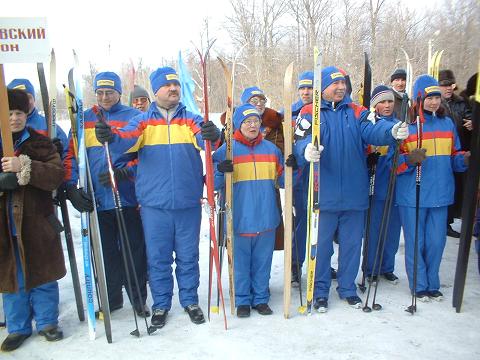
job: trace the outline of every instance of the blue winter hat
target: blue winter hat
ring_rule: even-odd
[[[387,100],[394,101],[394,95],[391,88],[390,88],[385,85],[378,85],[373,91],[371,95],[371,101],[370,103],[371,107],[374,107],[379,103]]]
[[[251,87],[245,88],[241,96],[241,103],[244,104],[248,102],[252,97],[257,96],[261,97],[266,98],[266,97],[263,91],[259,88],[255,86]]]
[[[150,78],[151,85],[154,95],[161,87],[166,85],[170,83],[174,83],[180,85],[179,79],[177,73],[174,68],[168,67],[161,67],[151,73]]]
[[[27,79],[14,79],[8,84],[7,88],[12,89],[18,89],[26,91],[27,93],[32,95],[35,100],[35,91],[33,86],[29,80]]]
[[[100,72],[95,76],[93,86],[95,93],[98,89],[103,88],[112,89],[116,91],[120,94],[122,94],[122,86],[120,77],[116,73],[112,72]]]
[[[305,88],[305,87],[312,88],[313,88],[313,83],[314,75],[313,71],[305,71],[299,75],[298,82],[298,89]]]
[[[321,74],[322,78],[321,83],[321,90],[322,92],[329,86],[336,81],[345,80],[345,76],[344,75],[338,68],[333,66],[330,66],[323,69],[322,70]]]
[[[441,93],[438,81],[430,75],[425,74],[418,77],[415,82],[413,88],[413,92],[412,96],[415,101],[419,93],[423,99],[430,96],[441,96]]]
[[[260,116],[254,106],[248,103],[244,104],[243,104],[235,109],[233,116],[233,123],[234,129],[238,129],[240,128],[243,121],[252,116],[256,117],[260,120]]]

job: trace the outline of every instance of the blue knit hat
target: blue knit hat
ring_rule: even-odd
[[[116,73],[112,72],[100,72],[95,76],[93,86],[95,93],[98,89],[103,88],[112,89],[116,91],[120,94],[122,94],[122,86],[120,77]]]
[[[378,85],[373,91],[371,95],[371,100],[370,104],[373,108],[379,103],[387,100],[394,101],[394,95],[391,88],[388,87],[384,85]]]
[[[180,85],[179,79],[177,73],[174,68],[168,67],[161,67],[151,73],[150,78],[151,85],[154,95],[161,87],[166,85],[170,83],[174,83]]]
[[[345,76],[344,75],[338,68],[333,66],[330,66],[323,69],[322,70],[321,74],[322,78],[321,83],[321,90],[322,92],[329,86],[336,81],[345,80]]]
[[[267,98],[266,97],[263,91],[259,88],[255,86],[251,87],[245,88],[241,96],[241,103],[244,104],[248,102],[249,102],[250,99],[255,96],[259,96],[265,98]]]
[[[235,129],[239,129],[240,128],[243,121],[252,116],[256,117],[260,120],[260,116],[254,106],[248,103],[244,104],[243,104],[235,109],[233,116],[233,125]]]
[[[303,87],[313,88],[313,83],[314,75],[313,71],[305,71],[299,75],[298,82],[298,89],[305,88]]]
[[[418,77],[415,82],[413,88],[413,92],[412,96],[415,102],[419,93],[421,94],[422,100],[430,96],[441,96],[440,88],[437,80],[431,76],[425,74]]]
[[[29,80],[25,79],[14,79],[8,84],[7,88],[12,89],[18,89],[26,91],[27,93],[32,95],[35,100],[35,91],[33,86]]]

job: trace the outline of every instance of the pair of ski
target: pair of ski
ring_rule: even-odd
[[[100,306],[103,316],[106,337],[108,343],[112,343],[112,336],[110,312],[108,298],[102,248],[97,214],[96,209],[95,197],[92,196],[94,210],[90,213],[84,212],[81,213],[81,229],[85,283],[88,327],[90,340],[94,340],[96,336],[96,319],[94,305],[94,293],[95,279],[93,275],[93,271],[91,255],[93,253]],[[74,52],[75,67],[70,70],[68,76],[68,81],[69,87],[65,87],[65,93],[68,111],[71,123],[71,134],[75,156],[77,160],[79,172],[79,187],[93,194],[93,184],[90,171],[85,141],[85,127],[84,120],[82,88],[78,72],[79,66],[78,58]]]
[[[443,54],[444,50],[439,51],[435,51],[433,55],[430,58],[430,52],[431,50],[429,48],[428,70],[428,74],[438,80],[439,77],[440,61]]]

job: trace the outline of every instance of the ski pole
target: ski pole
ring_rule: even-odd
[[[105,150],[113,197],[115,205],[115,209],[120,238],[120,245],[122,253],[122,257],[126,276],[128,293],[131,295],[132,307],[136,329],[129,333],[132,335],[138,337],[140,336],[138,325],[136,312],[134,304],[135,304],[132,288],[131,276],[128,264],[130,263],[137,297],[140,302],[142,298],[137,274],[132,254],[122,207],[121,200],[115,177],[108,142],[103,144]],[[106,122],[101,110],[95,105],[92,109],[100,122]],[[148,335],[156,331],[155,327],[148,326],[147,319],[146,320],[143,305],[141,309],[144,319],[146,328]]]
[[[417,163],[416,168],[416,196],[415,219],[415,228],[414,251],[413,278],[413,283],[412,298],[411,305],[405,310],[413,315],[417,310],[417,300],[416,291],[418,267],[418,253],[419,231],[419,212],[420,194],[421,176],[421,172],[422,168],[421,163]],[[424,118],[423,115],[423,102],[420,93],[417,99],[417,103],[419,116],[417,116],[417,148],[420,149],[422,145],[423,125]]]
[[[381,310],[383,307],[375,302],[380,279],[380,270],[383,259],[384,252],[387,232],[390,221],[391,208],[393,204],[394,191],[396,182],[396,170],[398,165],[399,151],[401,140],[397,140],[395,146],[394,152],[385,201],[382,216],[381,224],[379,234],[379,238],[376,249],[375,258],[369,281],[369,286],[367,296],[363,310],[365,312],[371,312],[371,309],[376,310]],[[401,113],[401,124],[406,122],[408,106],[408,97],[405,93],[402,99]],[[372,308],[368,307],[368,302],[372,284],[374,281],[374,275],[376,275],[374,295],[372,301]]]

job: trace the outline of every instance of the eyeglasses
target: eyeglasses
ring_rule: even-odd
[[[137,105],[142,105],[146,103],[147,103],[148,99],[145,97],[138,97],[140,98],[136,98],[132,100],[132,104]]]
[[[96,92],[96,96],[101,98],[102,97],[110,97],[114,95],[115,91],[111,90],[107,90],[105,91],[101,90],[97,90]]]
[[[242,122],[242,126],[244,123],[244,125],[249,126],[258,126],[260,124],[260,120],[258,119],[253,119],[251,120],[246,120]]]
[[[249,100],[249,103],[254,106],[261,105],[265,105],[267,100],[264,98],[254,97]]]

